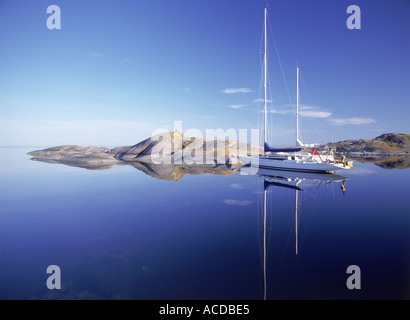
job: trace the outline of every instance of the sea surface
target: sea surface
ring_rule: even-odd
[[[385,169],[371,163],[354,162],[354,167],[335,176],[318,177],[278,172],[250,175],[245,171],[229,174],[217,174],[211,171],[200,174],[186,174],[176,181],[154,176],[129,165],[115,165],[108,169],[92,170],[60,164],[32,161],[26,153],[36,148],[0,148],[0,299],[191,299],[268,300],[283,299],[410,299],[410,169]],[[61,289],[49,289],[47,267],[57,265],[61,272]],[[353,272],[347,273],[348,266],[356,266]]]

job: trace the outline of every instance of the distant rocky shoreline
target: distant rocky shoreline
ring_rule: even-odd
[[[383,157],[387,157],[410,156],[410,134],[392,133],[385,133],[371,140],[366,140],[362,139],[356,140],[347,140],[326,144],[320,147],[320,149],[334,149],[337,153],[344,154],[352,158]]]
[[[386,169],[401,169],[410,168],[410,134],[394,133],[385,133],[371,140],[366,140],[362,139],[356,140],[346,140],[333,143],[329,143],[322,146],[318,149],[334,149],[337,154],[344,155],[353,160],[363,163],[372,163]]]
[[[171,132],[149,138],[133,146],[122,146],[111,149],[102,147],[83,147],[75,145],[65,145],[32,151],[27,154],[33,156],[31,160],[53,163],[58,163],[94,170],[101,170],[110,168],[114,165],[129,164],[149,174],[161,175],[173,179],[187,173],[200,173],[213,172],[234,173],[242,164],[236,160],[238,155],[256,155],[264,153],[262,147],[238,141],[220,140],[208,140],[200,138],[185,137],[181,132]],[[345,155],[350,158],[359,162],[371,162],[386,169],[397,168],[410,168],[410,134],[387,133],[370,140],[347,140],[334,143],[329,143],[319,147],[318,150],[334,149],[336,153]]]

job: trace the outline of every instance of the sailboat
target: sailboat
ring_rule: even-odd
[[[264,153],[260,156],[238,156],[239,160],[246,165],[271,169],[308,172],[329,173],[341,169],[349,169],[353,164],[344,159],[340,160],[335,160],[333,152],[320,153],[315,149],[307,149],[305,145],[299,140],[299,66],[297,69],[297,75],[296,132],[296,147],[279,149],[270,147],[267,142],[267,8],[265,8],[264,15],[264,70],[263,74],[264,78],[264,130],[263,135],[264,139],[263,144]]]

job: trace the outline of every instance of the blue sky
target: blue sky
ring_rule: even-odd
[[[174,121],[182,121],[184,130],[197,127],[205,135],[205,129],[256,129],[261,126],[261,104],[257,102],[261,95],[261,42],[265,1],[252,0],[160,0],[116,1],[0,0],[0,146],[51,146],[69,144],[107,146],[132,145],[148,137],[157,129],[173,130]],[[295,145],[295,127],[296,65],[301,67],[302,140],[308,144],[360,138],[369,139],[386,132],[409,133],[410,105],[410,4],[408,0],[375,1],[369,0],[346,1],[342,0],[269,0],[269,72],[271,99],[269,118],[271,144],[279,146]],[[361,8],[361,30],[350,30],[346,27],[347,7],[353,3]],[[58,5],[61,10],[61,30],[49,30],[46,25],[48,5]],[[282,69],[279,64],[273,39],[279,52]]]

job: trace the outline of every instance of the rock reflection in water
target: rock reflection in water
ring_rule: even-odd
[[[179,181],[184,175],[215,174],[225,175],[238,173],[242,165],[238,164],[231,164],[227,162],[223,164],[197,164],[193,165],[177,164],[155,164],[151,162],[133,161],[120,161],[116,163],[112,163],[80,162],[67,162],[55,160],[49,160],[34,158],[31,160],[50,163],[68,165],[66,166],[77,167],[89,170],[106,170],[111,168],[115,165],[128,165],[133,167],[152,177],[163,180],[170,180]]]

